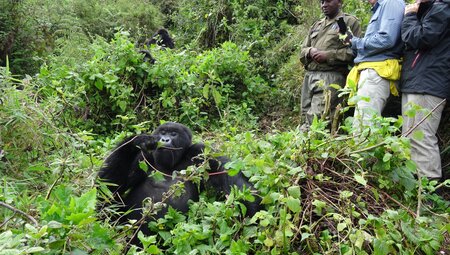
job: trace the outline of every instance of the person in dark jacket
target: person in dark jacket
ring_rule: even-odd
[[[402,106],[402,114],[404,118],[403,135],[411,138],[411,159],[415,161],[419,178],[423,176],[433,179],[441,178],[442,174],[441,161],[436,133],[446,101],[450,99],[450,0],[417,0],[414,4],[408,5],[405,9],[405,14],[402,25],[401,35],[405,45],[405,51],[403,67],[401,78]],[[421,139],[416,139],[410,135],[417,130],[421,130],[425,136]],[[426,111],[416,111],[415,116],[412,114],[417,105]]]

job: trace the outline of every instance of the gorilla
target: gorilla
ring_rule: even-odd
[[[174,49],[175,47],[173,40],[170,36],[168,31],[166,29],[162,28],[161,28],[149,39],[144,43],[149,49],[151,45],[155,44],[159,46],[163,49],[167,48]],[[151,54],[149,50],[148,50],[142,49],[144,50],[139,50],[139,52],[144,54],[144,61],[147,61],[154,65],[155,60]]]
[[[150,45],[155,44],[159,46],[164,49],[167,48],[173,49],[175,48],[173,40],[170,36],[168,31],[166,29],[162,28],[161,28],[154,34],[152,36],[145,44],[148,46],[146,47],[150,47]]]
[[[145,61],[143,62],[149,62],[150,64],[154,64],[156,60],[154,59],[149,50],[139,50],[139,53],[142,53],[144,56],[143,60]]]
[[[142,220],[142,206],[144,199],[151,198],[154,203],[164,201],[169,206],[182,212],[188,212],[188,200],[199,201],[199,193],[209,187],[225,195],[231,193],[231,187],[235,186],[241,189],[245,187],[253,189],[252,185],[242,173],[229,177],[223,165],[229,161],[225,156],[207,160],[201,157],[205,146],[200,143],[192,144],[192,134],[190,128],[178,123],[168,122],[159,126],[151,135],[145,134],[129,137],[120,143],[106,159],[98,174],[98,179],[106,185],[113,195],[113,203],[120,206],[122,212],[132,211],[125,215],[122,220]],[[210,169],[209,178],[198,186],[190,181],[172,177],[173,172],[184,170],[193,165],[198,166],[205,163],[209,164]],[[260,208],[260,198],[256,197],[253,202],[241,201],[247,207],[247,216],[253,216]],[[184,193],[177,197],[167,197],[170,187],[180,181],[184,184]],[[152,234],[147,225],[150,219],[146,218],[140,229],[146,235]],[[156,213],[155,218],[162,218],[167,211],[167,206]],[[162,176],[162,180],[153,176],[158,171]],[[146,167],[141,167],[145,163]],[[100,201],[105,205],[105,201]],[[146,168],[147,172],[142,169]]]

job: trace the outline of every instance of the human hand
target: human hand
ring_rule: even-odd
[[[311,58],[312,58],[312,55],[316,53],[318,50],[317,48],[310,48],[308,53],[308,57]]]
[[[351,40],[353,37],[353,33],[352,35],[351,31],[348,31],[344,34],[339,34],[339,38],[342,42],[343,44],[348,46],[351,45]]]
[[[314,52],[310,51],[310,55],[313,60],[318,63],[323,63],[327,61],[328,57],[326,53],[326,52],[318,50],[314,48],[316,50],[312,51]]]
[[[405,14],[412,13],[417,13],[419,8],[419,5],[420,1],[412,4],[408,4],[405,8],[404,14],[407,15]]]

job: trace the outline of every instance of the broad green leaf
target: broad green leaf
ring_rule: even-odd
[[[207,99],[209,98],[209,84],[205,84],[203,87],[202,93],[204,98]]]
[[[407,116],[410,118],[414,118],[416,114],[416,109],[413,107],[410,108],[404,112],[406,115]]]
[[[392,154],[387,152],[383,157],[383,162],[387,162],[392,158]]]
[[[298,198],[288,197],[286,202],[288,207],[292,212],[297,213],[301,210],[300,200]]]
[[[147,173],[148,171],[148,166],[145,161],[140,161],[139,164],[139,168],[145,172]]]
[[[94,84],[96,88],[100,90],[101,91],[103,90],[103,86],[104,84],[103,80],[99,79],[96,79]]]
[[[310,237],[311,236],[313,236],[313,234],[309,233],[302,233],[301,236],[301,241],[302,241]]]
[[[316,200],[318,199],[315,200],[311,203],[315,206],[314,211],[316,213],[319,215],[322,215],[322,210],[326,205],[326,203],[320,200]]]
[[[274,244],[274,243],[273,239],[269,238],[268,236],[264,241],[264,245],[268,247],[272,247]]]
[[[150,176],[157,182],[160,182],[165,180],[164,176],[161,172],[157,171],[153,171]]]
[[[353,192],[346,190],[342,191],[340,193],[340,198],[345,199],[346,199],[350,198],[353,194]]]
[[[361,230],[357,230],[356,232],[349,235],[349,238],[351,242],[352,242],[354,246],[360,249],[361,249],[364,242],[364,234]]]
[[[55,221],[51,221],[47,224],[49,228],[54,229],[62,228],[63,226],[63,224],[59,222]]]
[[[365,186],[367,185],[367,181],[363,176],[356,174],[355,173],[354,178],[355,180],[362,185]]]
[[[225,169],[226,167],[229,176],[234,176],[240,172],[245,166],[243,161],[239,160],[234,160],[236,161],[229,162],[225,164]]]
[[[349,79],[348,81],[347,79],[347,86],[353,90],[356,90],[356,86],[357,86],[356,82],[353,80]]]
[[[148,254],[160,254],[162,253],[160,249],[155,245],[150,245],[149,247],[145,249],[145,252]]]
[[[342,223],[338,223],[337,228],[338,231],[341,232],[347,227],[347,224],[344,222],[340,222]]]
[[[125,101],[119,101],[118,104],[122,112],[125,112],[127,107],[127,102]]]
[[[424,134],[422,130],[417,130],[412,133],[412,137],[415,141],[416,140],[420,141],[424,139]]]
[[[293,197],[294,198],[300,198],[301,193],[300,186],[292,186],[287,189],[289,195]]]
[[[390,245],[384,240],[376,239],[374,241],[374,255],[384,255],[389,254],[390,249]]]
[[[80,208],[84,212],[88,210],[95,210],[95,208],[97,200],[96,199],[97,191],[96,189],[92,189],[86,193],[82,194],[78,200],[77,198],[76,204],[77,202],[77,207]]]
[[[416,163],[412,160],[407,160],[405,163],[405,165],[409,171],[413,172],[414,173],[416,172],[417,168]]]
[[[220,105],[221,103],[222,98],[220,93],[214,88],[212,90],[214,101],[216,105]]]
[[[73,222],[73,224],[77,225],[82,221],[88,217],[89,217],[89,214],[87,213],[73,213],[66,217],[67,221],[68,220],[72,222]]]
[[[260,224],[261,226],[266,227],[270,224],[270,221],[267,219],[262,219],[260,222]]]
[[[41,252],[45,251],[45,249],[41,247],[33,247],[26,249],[26,253],[25,251],[26,254],[33,253]]]

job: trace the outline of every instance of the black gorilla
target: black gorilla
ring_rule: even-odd
[[[148,46],[146,47],[150,47],[150,45],[155,44],[159,46],[164,49],[164,48],[168,48],[173,49],[175,48],[173,40],[170,36],[169,33],[166,29],[162,28],[161,28],[154,34],[152,36],[145,44]]]
[[[188,200],[198,201],[200,191],[206,186],[211,186],[218,192],[229,194],[231,187],[235,185],[240,188],[245,186],[249,188],[253,187],[241,172],[233,177],[227,174],[223,166],[229,159],[223,157],[207,160],[213,174],[209,176],[208,180],[198,187],[194,183],[171,177],[173,172],[183,170],[192,165],[199,165],[206,162],[201,157],[204,147],[203,143],[192,144],[192,134],[189,128],[181,124],[169,122],[159,126],[151,135],[144,134],[130,137],[121,142],[106,160],[104,166],[99,170],[98,178],[107,184],[114,197],[115,203],[123,205],[123,212],[133,209],[131,213],[126,215],[124,219],[133,219],[138,220],[142,218],[142,201],[150,196],[154,203],[162,201],[165,193],[169,191],[172,185],[180,181],[184,182],[184,193],[178,197],[170,197],[163,202],[182,212],[188,212]],[[260,198],[255,198],[254,202],[243,201],[247,208],[247,215],[252,217],[259,209]],[[156,180],[150,175],[158,170],[164,176],[164,180]],[[147,224],[143,224],[140,230],[146,235],[151,234]],[[167,212],[167,208],[163,208],[155,217],[160,218]],[[146,162],[148,169],[147,174],[140,166],[140,162]]]
[[[159,46],[163,49],[168,48],[172,49],[175,48],[173,40],[170,36],[167,30],[163,28],[161,28],[154,34],[153,34],[151,38],[144,43],[149,49],[152,44],[155,44]],[[149,50],[140,50],[139,52],[144,54],[144,61],[149,61],[152,65],[155,61]]]

